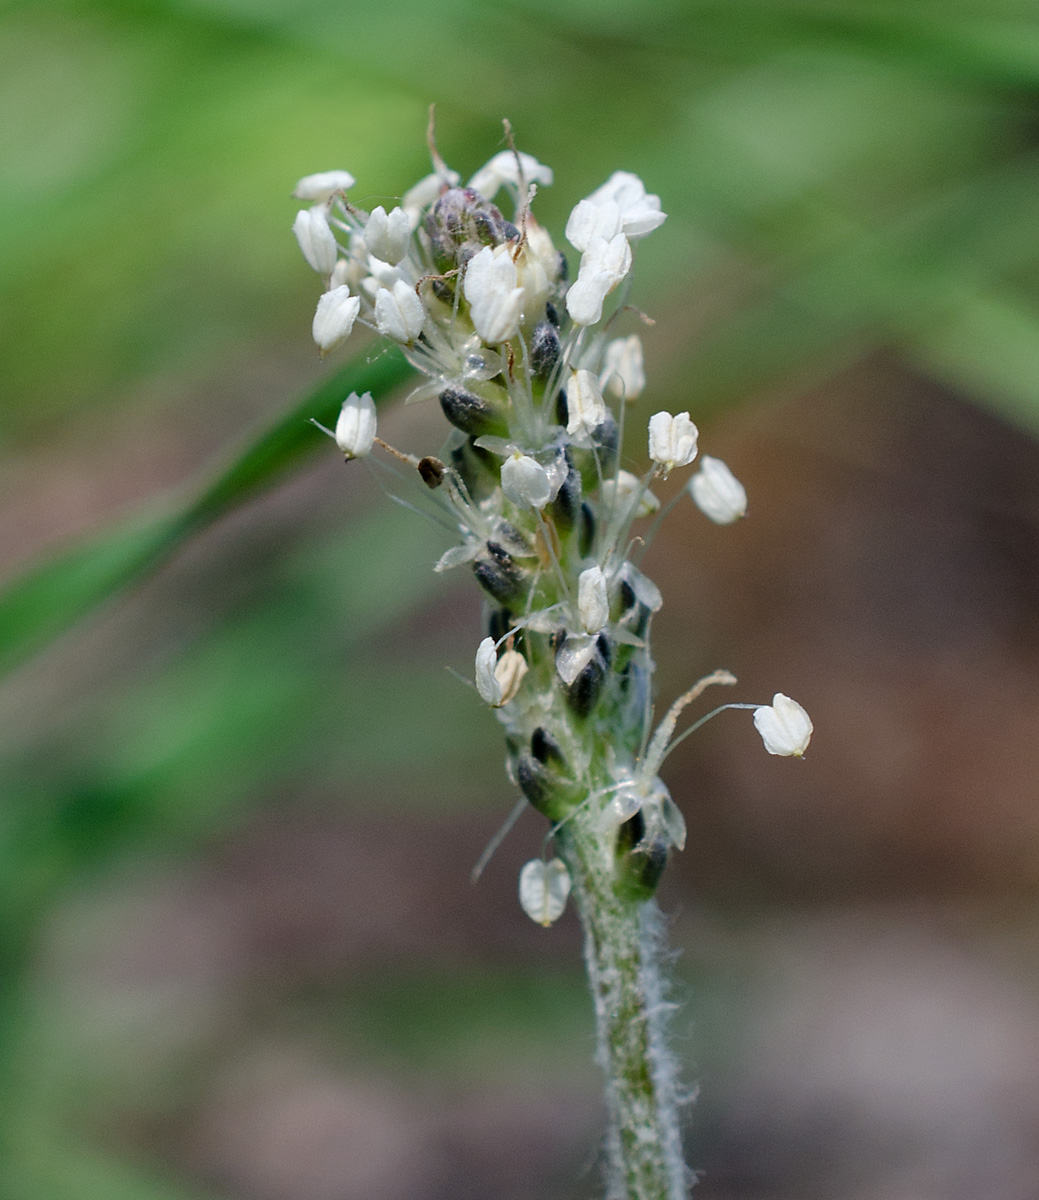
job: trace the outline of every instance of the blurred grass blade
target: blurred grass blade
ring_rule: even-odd
[[[274,425],[266,430],[202,490],[180,504],[172,504],[157,515],[133,517],[35,565],[0,591],[0,673],[8,672],[63,633],[83,616],[157,565],[191,535],[273,483],[312,451],[328,448],[309,422],[310,417],[332,426],[344,397],[351,391],[371,391],[378,402],[405,380],[411,369],[397,350],[382,352],[373,362],[354,362],[332,376]]]

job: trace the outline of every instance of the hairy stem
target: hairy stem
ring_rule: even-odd
[[[686,1200],[690,1179],[682,1154],[675,1062],[667,1044],[666,1025],[669,1009],[660,973],[664,921],[654,901],[628,899],[616,883],[612,841],[597,828],[593,816],[586,811],[576,815],[557,836],[559,850],[571,873],[576,901],[585,933],[585,956],[597,1025],[597,1058],[605,1074],[608,1121],[606,1140],[607,1170],[607,1200]]]

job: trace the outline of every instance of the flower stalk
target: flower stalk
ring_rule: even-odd
[[[663,922],[653,897],[670,855],[685,846],[685,820],[658,774],[683,711],[710,685],[736,683],[728,672],[714,672],[679,699],[653,732],[651,624],[664,599],[628,555],[636,523],[661,508],[649,485],[695,461],[699,434],[688,413],[657,412],[646,420],[650,467],[640,475],[624,468],[620,434],[627,410],[647,386],[638,334],[608,338],[606,331],[637,317],[625,305],[637,243],[666,220],[660,204],[636,176],[620,171],[573,209],[565,234],[580,258],[576,278],[530,209],[537,187],[552,184],[552,170],[513,148],[509,144],[463,186],[430,143],[434,171],[405,194],[398,207],[365,213],[347,198],[354,177],[342,170],[301,179],[294,194],[314,204],[297,215],[294,229],[305,259],[324,281],[313,332],[322,353],[346,339],[358,322],[397,342],[425,381],[410,400],[437,399],[451,429],[443,446],[419,456],[393,449],[377,436],[371,397],[348,396],[332,436],[348,461],[382,449],[418,470],[415,483],[457,538],[436,563],[438,572],[468,565],[485,597],[486,633],[474,656],[475,690],[503,724],[509,774],[531,806],[549,821],[542,854],[525,865],[519,879],[519,904],[540,925],[559,919],[572,892],[585,933],[585,957],[596,1015],[598,1056],[606,1081],[605,1179],[607,1200],[681,1200],[692,1181],[681,1152],[678,1069],[667,1043],[668,992],[662,977]],[[755,708],[755,722],[770,753],[802,755],[812,727],[801,706],[778,693],[772,706],[722,705]],[[698,505],[718,524],[734,520],[746,507],[742,487],[718,459],[691,492]],[[503,190],[513,206],[508,217],[496,203]]]

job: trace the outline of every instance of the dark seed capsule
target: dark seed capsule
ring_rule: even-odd
[[[605,632],[600,632],[596,641],[597,648],[606,669],[608,669],[612,663],[614,655],[614,646],[612,642]]]
[[[531,754],[541,763],[546,765],[553,764],[561,766],[565,766],[565,758],[560,747],[554,738],[542,727],[538,725],[531,738]]]
[[[579,718],[587,718],[592,712],[602,693],[606,674],[605,665],[596,654],[579,673],[567,690],[567,703],[572,712]]]
[[[448,305],[452,305],[454,300],[455,293],[453,287],[449,281],[438,277],[433,277],[430,285],[436,298]]]
[[[655,839],[647,844],[641,839],[632,849],[623,849],[621,838],[624,825],[618,833],[618,857],[616,873],[618,887],[631,900],[643,900],[651,898],[657,890],[668,860],[668,844],[661,839]]]
[[[532,806],[551,820],[557,820],[565,813],[568,798],[567,791],[545,766],[529,755],[524,754],[518,758],[515,768],[515,775],[520,788]]]
[[[497,458],[488,451],[476,446],[471,438],[467,438],[462,444],[451,451],[451,461],[454,469],[472,497],[478,500],[490,495],[499,486],[500,472]]]
[[[504,437],[508,432],[508,425],[503,413],[483,397],[460,387],[448,387],[441,392],[439,398],[442,409],[449,422],[473,438],[491,434]]]
[[[490,611],[487,628],[488,634],[496,643],[506,636],[513,624],[513,618],[511,612],[506,608],[497,607]]]
[[[524,573],[517,568],[510,557],[506,554],[507,564],[492,556],[480,557],[473,563],[473,570],[478,582],[490,596],[500,604],[507,607],[516,605],[524,600]]]
[[[488,540],[487,547],[488,552],[493,559],[504,568],[509,569],[515,569],[514,560],[507,550],[497,542]]]
[[[563,534],[569,533],[580,518],[581,508],[582,483],[580,475],[570,462],[568,473],[555,498],[549,506],[549,511],[558,531]]]
[[[445,469],[444,463],[432,456],[426,456],[418,462],[418,471],[424,483],[431,489],[435,489],[441,486]]]
[[[561,324],[561,318],[555,306],[549,301],[546,305],[546,318],[557,330]]]
[[[568,424],[569,417],[567,397],[565,391],[561,389],[558,393],[556,399],[556,417],[557,423],[564,426]]]
[[[516,558],[535,557],[537,552],[531,541],[519,530],[509,522],[502,520],[496,525],[496,540]]]
[[[596,522],[594,514],[589,504],[585,502],[581,506],[579,538],[578,546],[581,556],[586,558],[591,555],[594,543],[596,531]]]
[[[555,326],[547,319],[535,325],[531,338],[530,349],[530,363],[532,372],[535,378],[546,380],[555,368],[558,362],[560,353],[560,339]]]
[[[606,419],[592,431],[592,435],[599,449],[600,459],[605,471],[607,462],[612,462],[617,452],[618,440],[618,426],[616,420],[611,412],[607,411]]]

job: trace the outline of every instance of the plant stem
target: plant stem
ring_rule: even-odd
[[[594,816],[587,809],[575,815],[557,835],[558,848],[571,873],[574,895],[585,932],[585,958],[596,1014],[598,1060],[605,1073],[608,1122],[606,1141],[606,1200],[686,1200],[690,1178],[681,1149],[676,1064],[667,1044],[666,1023],[670,1008],[660,973],[664,921],[654,901],[628,899],[616,884],[612,838],[598,830]]]

